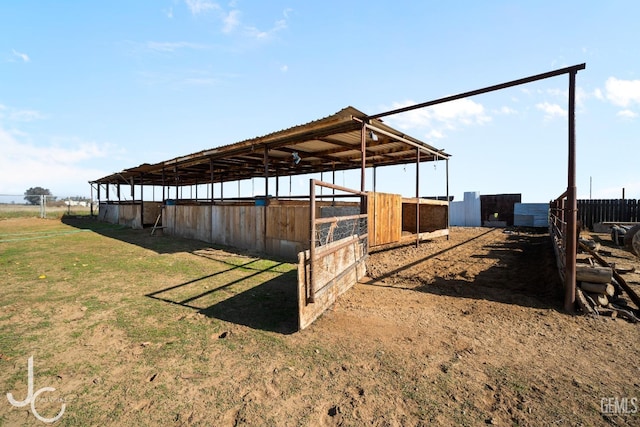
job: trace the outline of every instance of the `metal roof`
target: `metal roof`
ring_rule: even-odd
[[[179,157],[153,164],[143,164],[91,181],[97,184],[180,185],[193,185],[206,183],[235,181],[265,176],[276,177],[362,168],[361,144],[361,133],[364,124],[367,130],[365,157],[366,167],[396,165],[416,162],[419,148],[421,162],[450,158],[448,154],[386,125],[379,119],[373,119],[355,108],[349,106],[330,116],[259,137]],[[294,152],[300,159],[296,164]]]

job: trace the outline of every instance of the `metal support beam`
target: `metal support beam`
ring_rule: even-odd
[[[567,197],[567,220],[566,253],[565,292],[564,307],[567,312],[573,312],[575,308],[576,276],[577,234],[577,198],[576,175],[576,151],[575,128],[575,100],[576,90],[575,83],[577,70],[569,72],[568,126],[568,174]]]
[[[268,157],[268,146],[265,146],[264,151],[264,160],[263,158],[264,166],[265,190],[265,199],[269,194],[269,177],[268,164],[269,166]]]
[[[366,167],[366,132],[367,126],[365,122],[362,122],[361,133],[361,182],[360,191],[365,193],[366,173],[365,175]],[[365,196],[361,196],[360,209],[360,213],[363,214],[367,212],[367,207],[365,206],[366,198]]]
[[[420,149],[416,149],[416,247],[419,247],[420,239],[420,195],[419,193],[420,187],[419,183],[420,179]]]
[[[307,296],[307,303],[315,303],[315,288],[314,281],[315,277],[314,272],[316,245],[315,224],[316,220],[315,187],[315,180],[311,179],[310,182],[310,233],[309,272],[309,293]]]
[[[144,213],[143,215],[144,209],[144,176],[141,172],[140,177],[140,188],[141,186],[140,195],[140,212],[141,228],[144,228]],[[133,183],[133,177],[132,179],[132,185]]]
[[[400,113],[430,106],[490,92],[532,82],[569,73],[573,73],[586,68],[586,63],[580,64],[524,78],[475,90],[462,93],[457,95],[449,96],[411,106],[404,107],[389,111],[370,116],[369,119],[377,119],[383,117]]]
[[[446,187],[447,209],[446,216],[447,230],[451,229],[450,228],[450,211],[451,205],[449,191],[449,159],[446,159]],[[449,232],[447,235],[447,240],[449,240],[450,236]]]

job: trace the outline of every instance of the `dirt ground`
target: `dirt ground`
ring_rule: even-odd
[[[135,286],[120,278],[116,284],[123,299],[97,294],[99,311],[78,296],[78,303],[47,310],[44,302],[37,309],[55,316],[47,326],[63,342],[65,353],[38,363],[60,366],[38,376],[39,386],[55,385],[69,405],[60,425],[139,425],[416,426],[437,425],[564,426],[640,425],[635,405],[640,396],[640,325],[618,319],[569,315],[562,310],[562,292],[548,234],[543,231],[513,231],[483,228],[452,228],[450,236],[421,244],[372,253],[367,263],[369,278],[344,294],[334,306],[305,331],[295,332],[287,326],[264,328],[243,319],[251,315],[251,307],[227,305],[225,313],[218,314],[136,297],[156,289],[142,281]],[[22,398],[23,359],[0,357],[1,384]],[[130,318],[137,328],[171,328],[175,338],[133,336],[119,319],[125,312],[124,304],[138,304],[141,315]],[[161,254],[145,249],[128,249],[131,262],[157,256],[172,262],[212,262],[196,254],[208,249],[201,247],[195,250]],[[595,235],[619,268],[633,267],[640,272],[640,262],[633,255],[612,245],[607,235]],[[33,314],[16,302],[2,308],[0,327],[24,325]],[[27,411],[8,407],[6,400],[0,406],[0,418],[7,425],[39,425]],[[289,281],[270,284],[269,294],[288,302]],[[162,306],[163,320],[144,313],[150,303]],[[628,273],[623,277],[640,292],[640,273]],[[223,250],[209,251],[209,258],[226,259]],[[48,416],[56,415],[56,403],[40,410]],[[52,353],[56,349],[42,342],[39,347]],[[185,270],[183,281],[197,273]],[[626,414],[620,414],[621,403],[626,403]],[[60,285],[67,294],[75,291]]]

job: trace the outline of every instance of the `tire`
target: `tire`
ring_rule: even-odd
[[[635,235],[637,235],[640,230],[640,224],[634,226],[626,232],[625,236],[624,237],[624,246],[628,249],[632,251],[633,251],[633,247],[632,243]]]
[[[637,233],[636,233],[632,240],[632,251],[636,256],[640,257],[640,232],[639,232]]]

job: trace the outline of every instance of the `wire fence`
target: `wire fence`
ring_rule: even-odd
[[[55,219],[63,217],[65,215],[90,215],[93,211],[90,200],[73,200],[70,198],[61,198],[51,195],[34,195],[30,196],[15,194],[0,194],[0,218],[26,218],[31,217]],[[96,204],[93,208],[97,208]]]

